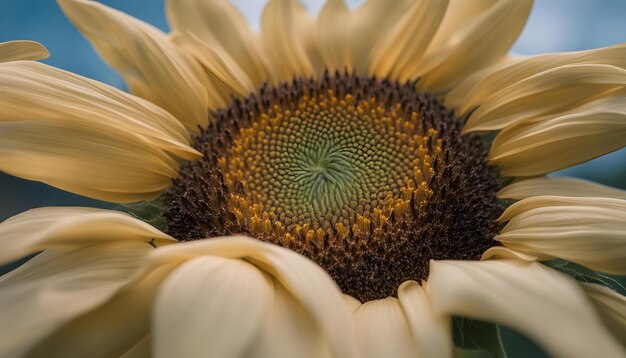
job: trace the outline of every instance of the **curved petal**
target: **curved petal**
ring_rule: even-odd
[[[197,59],[202,64],[225,101],[230,101],[232,95],[247,96],[256,89],[252,81],[229,54],[222,50],[215,50],[190,33],[180,33],[173,36],[173,40]]]
[[[370,301],[358,307],[354,314],[354,321],[357,337],[357,341],[360,351],[361,357],[414,357],[419,353],[412,336],[410,327],[399,300],[393,297],[380,300]]]
[[[143,338],[127,351],[119,357],[121,358],[147,358],[151,357],[151,342],[150,335]]]
[[[322,10],[317,20],[317,27],[321,58],[326,69],[330,71],[340,71],[350,67],[348,59],[348,43],[349,35],[347,22],[351,15],[343,0],[328,0]]]
[[[216,256],[225,258],[244,259],[261,269],[271,276],[305,309],[325,339],[330,351],[334,356],[349,357],[357,356],[351,317],[341,292],[326,272],[314,263],[287,249],[245,237],[235,236],[192,242],[181,243],[160,248],[152,257],[151,266],[181,262],[203,255]]]
[[[583,283],[581,285],[607,327],[611,330],[624,346],[626,346],[626,297],[606,287],[595,284]]]
[[[25,40],[18,40],[14,41],[0,42],[0,63],[21,60],[40,60],[48,58],[50,54],[46,48],[38,42]]]
[[[252,265],[243,260],[215,257],[200,257],[192,259],[181,265],[163,282],[156,299],[154,310],[154,335],[155,353],[157,357],[191,357],[200,355],[219,357],[239,357],[244,355],[266,317],[273,301],[273,281]]]
[[[49,249],[67,249],[81,247],[109,241],[136,241],[144,243],[152,242],[158,246],[175,240],[146,223],[121,212],[101,209],[74,207],[47,207],[45,208],[33,209],[8,219],[0,224],[0,265],[9,263],[30,254]]]
[[[0,65],[0,105],[3,109],[0,113],[0,122],[48,119],[78,123],[93,127],[95,131],[113,131],[134,133],[144,138],[153,146],[185,159],[196,159],[200,154],[189,146],[189,135],[183,126],[172,115],[149,102],[102,83],[36,62],[19,61]]]
[[[158,287],[163,280],[173,269],[173,265],[156,268],[139,279],[134,279],[116,292],[114,296],[94,309],[79,316],[57,329],[27,353],[28,357],[65,357],[70,358],[93,357],[119,357],[141,344],[150,331],[151,317],[151,311]]]
[[[437,92],[448,90],[455,84],[472,73],[492,65],[505,56],[522,30],[532,7],[533,0],[500,0],[481,15],[467,28],[441,50],[432,54],[418,67],[414,77],[422,77],[419,84],[423,88]]]
[[[450,43],[455,43],[475,22],[480,21],[482,15],[492,7],[498,0],[475,0],[471,1],[461,0],[448,0],[449,4],[446,12],[436,33],[427,50],[427,56],[440,50]]]
[[[373,57],[370,66],[370,73],[383,77],[390,77],[401,81],[412,80],[411,76],[417,69],[420,60],[434,36],[446,12],[448,5],[448,0],[422,0],[413,3],[395,26],[381,40],[373,51]]]
[[[346,27],[343,31],[348,31],[348,48],[350,65],[348,69],[354,71],[360,75],[367,75],[369,64],[374,52],[374,48],[393,27],[398,23],[409,7],[414,2],[411,0],[396,0],[392,1],[384,0],[368,0],[353,12],[350,17],[344,20]]]
[[[490,97],[523,80],[548,70],[566,65],[579,64],[603,64],[626,68],[626,43],[604,48],[566,53],[550,54],[534,56],[517,60],[510,64],[491,69],[486,73],[480,75],[480,79],[469,78],[457,86],[447,94],[445,103],[450,107],[456,107],[461,116],[465,115],[468,111],[487,101]]]
[[[538,263],[524,263],[513,260],[491,260],[478,262],[464,261],[432,261],[428,283],[429,295],[434,310],[439,314],[456,315],[505,325],[525,334],[546,349],[551,355],[566,357],[583,356],[620,357],[624,355],[624,350],[603,325],[579,285],[570,278]]]
[[[398,297],[411,331],[413,339],[417,347],[418,357],[453,357],[453,345],[451,333],[451,323],[449,319],[435,315],[432,309],[430,300],[425,289],[414,281],[406,281],[398,288]]]
[[[543,257],[529,254],[518,251],[507,247],[499,246],[495,246],[486,250],[481,256],[481,260],[500,259],[507,259],[527,261],[536,261],[541,258],[545,259],[549,259],[549,257]]]
[[[3,323],[0,327],[0,356],[21,356],[63,325],[107,301],[132,277],[142,260],[153,248],[145,242],[116,240],[117,241],[103,242],[78,248],[47,251],[37,256],[12,272],[0,278],[0,319]]]
[[[519,200],[531,197],[548,195],[557,196],[582,197],[602,197],[620,199],[626,199],[626,191],[585,180],[576,178],[560,177],[539,177],[520,180],[508,185],[499,191],[497,195],[499,199],[508,199]]]
[[[177,175],[178,163],[160,149],[154,147],[138,135],[91,125],[87,123],[68,122],[61,120],[24,120],[15,122],[0,122],[0,170],[26,179],[41,181],[52,186],[78,194],[102,200],[117,202],[128,202],[153,199],[171,185],[171,179]]]
[[[489,155],[491,163],[501,167],[500,173],[501,177],[529,176],[541,175],[574,165],[614,151],[626,146],[626,111],[602,105],[579,112],[549,119],[534,123],[524,123],[508,127],[500,133],[493,141]]]
[[[566,111],[610,90],[623,87],[626,83],[626,70],[611,65],[591,64],[576,64],[552,68],[522,80],[491,96],[474,111],[469,118],[464,128],[464,132],[477,131],[498,130],[510,125],[521,122],[528,119]]]
[[[325,357],[332,357],[326,339],[315,323],[308,311],[279,283],[275,282],[274,300],[265,320],[264,324],[256,338],[249,348],[248,353],[249,357],[308,357],[312,358]]]
[[[226,0],[167,0],[166,3],[168,20],[172,29],[176,32],[188,32],[204,42],[207,47],[217,50],[224,49],[226,55],[220,51],[221,56],[231,57],[253,82],[255,87],[259,87],[266,81],[272,79],[269,69],[269,62],[259,43],[258,39],[249,27],[245,19],[232,3]]]
[[[500,220],[509,222],[495,238],[510,248],[529,254],[561,258],[580,264],[599,271],[620,274],[626,273],[626,201],[618,199],[598,198],[551,197],[532,197],[513,204],[502,215]]]
[[[310,76],[317,73],[313,59],[307,51],[309,41],[311,37],[311,20],[300,2],[296,0],[270,0],[264,9],[261,21],[261,32],[263,39],[263,43],[272,62],[272,66],[281,81],[290,81],[295,75],[302,76]]]
[[[169,40],[166,35],[149,25],[120,12],[93,1],[77,0],[57,0],[66,15],[74,24],[91,42],[109,64],[125,76],[133,92],[133,84],[141,83],[141,93],[167,110],[183,123],[190,132],[198,131],[198,126],[206,126],[208,119],[208,101],[207,92],[203,83],[206,79],[199,65],[187,60]]]

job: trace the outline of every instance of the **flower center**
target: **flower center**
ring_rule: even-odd
[[[482,252],[495,244],[496,219],[500,211],[495,196],[498,186],[497,180],[486,163],[485,152],[479,137],[459,135],[462,123],[433,96],[416,90],[413,83],[401,84],[369,78],[338,74],[317,79],[295,78],[292,82],[273,87],[265,86],[256,94],[244,99],[235,99],[229,107],[215,112],[211,123],[196,139],[196,148],[206,157],[184,167],[173,187],[165,196],[165,215],[170,233],[181,240],[191,240],[231,234],[243,234],[289,248],[315,261],[331,275],[344,292],[364,301],[392,296],[403,281],[426,279],[429,259],[479,259]]]

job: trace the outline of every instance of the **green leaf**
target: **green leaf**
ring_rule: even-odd
[[[544,262],[543,264],[556,270],[564,273],[574,278],[579,282],[594,283],[605,286],[621,294],[626,293],[626,288],[615,278],[610,275],[603,274],[577,264],[560,259],[557,259]]]
[[[158,199],[153,201],[148,201],[119,205],[116,209],[127,213],[134,217],[139,219],[151,225],[160,230],[164,230],[166,227],[166,220],[161,216],[163,205],[162,200]]]
[[[474,320],[455,317],[453,321],[453,335],[455,344],[457,347],[456,352],[457,356],[464,357],[481,357],[506,358],[506,354],[502,342],[500,335],[499,327],[495,324]]]

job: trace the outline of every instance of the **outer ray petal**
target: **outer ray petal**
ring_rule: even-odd
[[[84,123],[78,123],[53,120],[24,120],[24,121],[0,123],[0,170],[27,179],[41,181],[52,186],[78,194],[98,199],[116,202],[128,202],[152,199],[156,197],[171,185],[171,178],[177,175],[176,169],[178,164],[160,149],[154,148],[146,140],[135,134],[101,128]]]
[[[171,265],[157,268],[138,280],[134,279],[116,292],[115,296],[100,306],[78,317],[56,330],[28,353],[28,357],[61,357],[74,358],[103,356],[104,357],[115,357],[122,356],[132,349],[137,347],[150,332],[151,316],[151,310],[157,289],[162,281],[171,271],[175,267]]]
[[[509,125],[546,115],[567,111],[611,90],[622,88],[626,83],[626,70],[611,65],[579,64],[575,65],[567,65],[550,69],[527,78],[512,85],[492,96],[471,114],[464,128],[464,132],[475,131],[498,130]]]
[[[151,350],[152,352],[151,346],[152,342],[149,334],[143,338],[132,347],[126,352],[119,357],[122,358],[147,358],[151,357]]]
[[[414,2],[390,32],[384,36],[373,51],[373,57],[370,66],[370,72],[380,77],[389,77],[403,81],[412,79],[411,75],[416,71],[420,60],[434,36],[446,12],[448,5],[448,0],[425,0]]]
[[[582,283],[582,286],[588,296],[598,312],[601,318],[609,329],[611,330],[624,346],[626,346],[626,298],[618,293],[606,287],[595,284]]]
[[[398,297],[410,328],[410,332],[417,347],[417,356],[424,357],[449,357],[453,356],[453,346],[451,332],[451,325],[449,319],[437,316],[432,310],[431,303],[428,297],[426,290],[414,281],[406,281],[398,288]]]
[[[516,250],[533,255],[546,256],[550,258],[562,258],[599,271],[620,274],[626,273],[626,201],[620,199],[600,198],[585,198],[545,196],[525,199],[510,206],[502,215],[500,220],[509,222],[495,239]]]
[[[428,284],[429,294],[433,308],[439,314],[455,315],[502,324],[517,330],[531,338],[554,356],[573,357],[599,356],[606,357],[622,357],[625,353],[623,348],[606,329],[578,284],[570,278],[537,263],[524,263],[513,260],[492,260],[479,262],[457,261],[432,261]],[[588,342],[595,342],[591,346]]]
[[[410,327],[399,300],[393,297],[390,297],[385,299],[368,302],[358,307],[354,314],[355,325],[361,357],[381,357],[385,356],[394,357],[415,357],[418,351],[412,336]]]
[[[38,344],[47,336],[69,321],[104,303],[113,296],[118,289],[128,282],[142,260],[152,249],[147,243],[135,240],[129,241],[116,240],[79,248],[53,250],[39,255],[16,270],[0,278],[0,318],[3,323],[0,327],[0,353],[3,357],[14,356],[23,356],[26,351]]]
[[[93,127],[94,131],[119,132],[128,132],[137,134],[146,139],[151,145],[186,159],[197,159],[200,153],[189,147],[189,136],[185,129],[172,115],[149,102],[102,83],[36,62],[18,61],[0,65],[0,107],[4,108],[0,114],[0,123],[13,121],[49,119],[64,122],[83,123],[84,127]]]
[[[250,344],[257,334],[270,309],[273,298],[273,281],[252,265],[242,260],[216,257],[200,257],[188,261],[180,266],[163,282],[156,299],[154,311],[154,334],[155,352],[157,357],[191,357],[196,356],[237,357],[244,356]]]
[[[351,14],[343,0],[328,0],[323,8],[317,20],[317,27],[321,58],[326,69],[330,71],[336,70],[340,71],[350,67],[348,59],[348,38],[349,40],[348,24]]]
[[[38,42],[25,40],[15,40],[17,41],[0,42],[0,63],[21,60],[39,60],[48,58],[50,55],[46,48]]]
[[[268,313],[264,324],[248,351],[249,357],[308,357],[313,358],[332,357],[326,340],[309,313],[283,286],[275,282],[274,302]]]
[[[420,82],[421,87],[438,92],[450,89],[453,85],[474,72],[492,65],[505,56],[523,28],[533,3],[533,0],[501,0],[495,4],[481,15],[472,25],[440,51],[434,53],[419,66],[414,76],[416,78],[424,75]]]
[[[269,70],[269,60],[258,43],[258,39],[249,27],[245,19],[233,5],[227,0],[168,0],[166,4],[167,8],[167,15],[171,28],[176,32],[189,32],[202,41],[209,47],[220,53],[224,57],[230,57],[236,61],[241,69],[245,71],[248,77],[252,80],[255,87],[261,86],[265,81],[273,78]],[[222,53],[222,48],[227,53]]]
[[[318,266],[292,251],[256,240],[243,237],[226,237],[207,240],[169,245],[156,251],[148,268],[168,264],[174,264],[186,261],[199,256],[214,256],[226,258],[241,259],[248,261],[275,279],[310,315],[312,322],[320,331],[333,356],[350,357],[356,356],[356,350],[353,328],[351,324],[350,312],[346,309],[346,304],[340,291],[330,277]]]
[[[73,207],[49,207],[30,210],[0,223],[0,264],[6,264],[33,253],[48,249],[69,249],[114,240],[132,240],[146,243],[152,242],[157,245],[175,241],[174,239],[151,226],[126,214],[116,211],[91,208]]]
[[[578,112],[544,120],[534,123],[523,123],[508,127],[497,135],[492,144],[489,159],[495,165],[501,166],[500,175],[504,177],[517,176],[534,176],[541,175],[571,166],[617,150],[626,145],[626,110],[609,106],[602,105]]]
[[[194,35],[190,33],[181,33],[175,35],[173,38],[179,45],[194,56],[204,67],[213,82],[226,101],[230,101],[232,95],[247,96],[255,90],[255,87],[248,75],[242,70],[234,59],[226,52],[222,50],[218,51],[208,46]]]
[[[140,84],[139,93],[156,102],[175,116],[192,132],[197,131],[197,127],[206,124],[208,119],[207,104],[218,105],[213,97],[207,102],[206,78],[198,64],[194,64],[186,59],[169,40],[166,35],[149,25],[120,12],[93,1],[77,0],[57,0],[67,16],[97,49],[107,62],[126,77],[130,87]]]
[[[458,41],[472,24],[479,20],[484,13],[499,0],[475,0],[471,1],[461,0],[449,0],[449,5],[440,26],[427,50],[427,56],[440,50],[450,43]]]
[[[495,246],[486,250],[481,256],[481,260],[500,259],[508,259],[526,261],[535,261],[539,260],[542,256],[533,255],[521,252],[507,247],[501,246]],[[543,257],[545,260],[549,259],[549,257]]]
[[[562,66],[576,64],[603,64],[626,68],[626,44],[620,44],[604,48],[566,53],[550,54],[542,55],[519,59],[510,64],[489,69],[484,73],[476,74],[465,80],[448,93],[445,102],[450,107],[456,107],[460,115],[464,115],[469,111],[501,91],[516,83],[545,71]]]
[[[374,48],[391,29],[397,24],[400,19],[406,12],[413,0],[396,0],[392,1],[384,0],[369,0],[362,5],[345,21],[348,26],[349,38],[348,43],[349,59],[351,66],[349,69],[357,72],[357,74],[366,75],[373,52]]]
[[[581,179],[562,177],[538,177],[520,180],[508,185],[498,192],[498,198],[519,200],[531,197],[547,195],[577,197],[601,197],[621,199],[626,199],[626,191]]]
[[[311,40],[311,20],[300,2],[296,0],[270,0],[264,10],[261,22],[261,32],[263,39],[263,43],[273,64],[273,69],[277,73],[279,80],[288,81],[292,79],[295,74],[302,76],[310,76],[316,74],[314,60],[306,49],[310,46],[307,42]]]

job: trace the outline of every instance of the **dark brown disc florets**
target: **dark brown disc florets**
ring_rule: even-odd
[[[417,90],[414,83],[399,83],[345,74],[335,74],[316,79],[295,78],[292,82],[261,88],[258,93],[242,99],[234,99],[229,107],[213,113],[211,123],[195,138],[195,148],[204,154],[204,158],[184,166],[164,200],[168,233],[181,240],[193,240],[235,234],[242,234],[289,248],[313,260],[328,272],[344,292],[364,301],[392,296],[403,281],[426,279],[430,259],[478,260],[485,249],[495,245],[496,219],[500,212],[495,195],[499,185],[486,161],[485,149],[477,135],[459,135],[463,123],[434,96]]]

